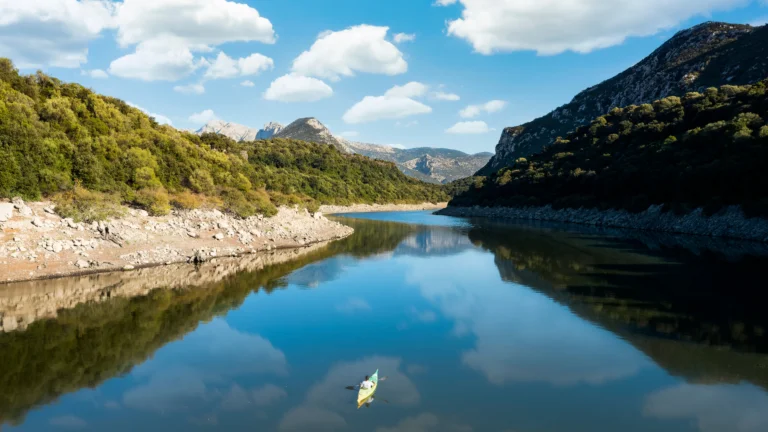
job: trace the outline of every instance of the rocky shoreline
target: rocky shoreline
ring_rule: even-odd
[[[701,208],[685,215],[676,215],[671,212],[663,212],[661,206],[652,206],[642,213],[630,213],[622,210],[574,209],[563,209],[555,210],[551,206],[515,208],[503,207],[475,207],[446,207],[435,214],[460,217],[484,217],[491,218],[558,222],[585,225],[704,236],[763,242],[768,242],[768,220],[760,218],[747,218],[739,207],[729,207],[712,216],[706,216]]]
[[[23,203],[19,198],[10,203],[0,203],[0,283],[40,279],[119,270],[131,270],[142,267],[206,261],[216,257],[238,256],[281,249],[299,247],[345,237],[354,233],[352,228],[326,218],[319,212],[311,215],[306,209],[280,208],[276,216],[268,218],[260,216],[242,219],[214,210],[173,211],[169,216],[153,217],[141,210],[126,209],[125,216],[118,219],[95,223],[79,223],[57,215],[54,207],[48,202]]]
[[[361,213],[381,212],[408,211],[435,210],[447,208],[447,203],[427,203],[418,204],[356,204],[348,206],[324,205],[320,207],[320,211],[325,214]]]

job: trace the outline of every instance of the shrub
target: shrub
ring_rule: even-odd
[[[171,203],[175,208],[187,210],[197,209],[203,206],[205,202],[205,198],[201,196],[192,193],[188,191],[184,191],[174,195],[171,199]]]
[[[114,194],[108,194],[90,191],[76,184],[72,190],[57,195],[53,197],[53,201],[56,205],[56,213],[65,218],[71,218],[77,222],[87,222],[100,221],[119,217],[124,214],[124,210],[120,203],[119,197]]]
[[[151,216],[158,216],[167,215],[171,209],[169,196],[164,189],[155,188],[149,189],[150,188],[137,191],[134,203],[147,211]]]
[[[198,193],[209,193],[213,192],[214,186],[214,182],[212,177],[208,171],[203,169],[197,169],[190,175],[189,179],[189,183],[192,190]]]

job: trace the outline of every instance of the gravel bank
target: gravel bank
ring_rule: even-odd
[[[327,219],[320,213],[311,214],[305,210],[293,208],[280,208],[276,216],[267,219],[261,216],[241,219],[213,210],[174,211],[170,216],[150,217],[145,211],[129,209],[124,218],[97,223],[87,224],[61,218],[50,204],[45,202],[28,203],[15,199],[13,203],[0,203],[0,283],[117,270],[128,270],[145,266],[206,261],[214,257],[237,256],[282,248],[298,247],[345,237],[354,231],[349,227]]]
[[[565,209],[555,210],[551,206],[522,208],[488,207],[448,207],[436,213],[441,215],[465,217],[484,217],[506,219],[549,221],[596,226],[633,229],[672,233],[677,233],[745,240],[768,242],[768,220],[760,218],[746,218],[738,207],[730,207],[712,216],[705,216],[700,208],[686,215],[678,216],[670,212],[661,212],[661,206],[652,206],[646,211],[635,214],[624,211],[614,210],[602,211],[594,209]]]
[[[380,212],[403,211],[437,210],[446,208],[447,203],[423,203],[421,204],[358,204],[347,206],[324,205],[320,207],[320,212],[327,214],[358,213]]]

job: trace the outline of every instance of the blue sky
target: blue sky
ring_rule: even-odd
[[[286,124],[300,117],[317,117],[334,132],[359,141],[410,147],[435,146],[454,148],[469,152],[492,151],[503,128],[531,120],[569,101],[579,91],[612,76],[639,61],[678,30],[708,20],[760,24],[768,20],[768,3],[764,0],[615,0],[609,5],[595,0],[156,0],[28,0],[24,2],[0,2],[0,48],[0,55],[12,58],[25,73],[39,68],[63,80],[81,83],[101,93],[124,99],[185,129],[198,129],[204,120],[214,117],[258,128],[270,120]],[[438,100],[436,92],[458,96],[460,100]],[[413,40],[394,41],[399,32]]]

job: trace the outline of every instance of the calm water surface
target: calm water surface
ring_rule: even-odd
[[[546,226],[516,225],[433,216],[426,212],[349,215],[342,220],[356,228],[356,235],[307,254],[295,263],[229,276],[225,281],[197,288],[153,291],[149,295],[76,305],[60,311],[55,319],[34,321],[26,329],[0,334],[0,420],[4,431],[83,430],[135,431],[218,430],[236,431],[517,432],[548,431],[619,432],[641,431],[768,432],[768,316],[765,299],[767,258],[758,245],[685,237],[669,237]],[[345,389],[376,369],[386,376],[370,406],[356,409],[354,392]]]

